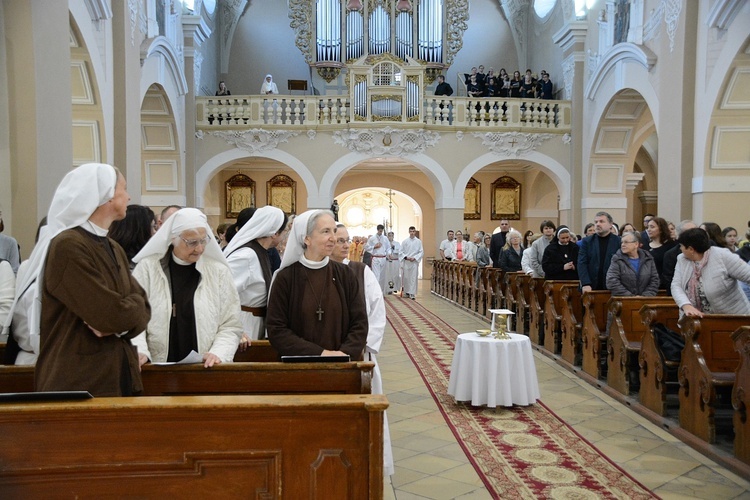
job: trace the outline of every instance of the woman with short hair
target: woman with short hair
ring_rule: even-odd
[[[613,255],[606,279],[606,287],[615,296],[655,296],[659,289],[659,277],[653,257],[650,253],[640,249],[640,235],[632,231],[623,234],[621,240],[621,248]]]
[[[193,208],[184,208],[172,215],[133,260],[137,263],[133,275],[146,291],[152,308],[152,316],[145,331],[132,340],[138,349],[140,362],[175,362],[183,360],[193,350],[201,355],[206,369],[220,363],[233,361],[243,331],[239,318],[240,303],[227,262],[203,213]]]
[[[724,248],[712,246],[708,235],[703,229],[694,228],[683,231],[678,238],[682,254],[678,258],[671,286],[672,295],[680,309],[680,315],[702,317],[705,313],[720,314],[750,314],[750,303],[740,288],[739,281],[750,283],[750,265],[742,261],[739,256]]]
[[[521,271],[522,269],[521,260],[524,249],[521,243],[522,239],[521,233],[515,229],[511,229],[508,233],[506,240],[506,243],[501,252],[499,257],[501,269],[507,273]]]

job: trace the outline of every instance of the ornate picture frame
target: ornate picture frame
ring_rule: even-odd
[[[464,220],[477,220],[481,219],[481,185],[473,176],[467,183],[464,194],[464,200],[465,204],[464,213]]]
[[[232,218],[236,219],[242,209],[250,207],[255,207],[255,192],[256,194],[255,182],[249,177],[241,173],[237,173],[225,182],[225,218]]]
[[[500,220],[504,219],[513,220],[520,220],[521,216],[521,184],[513,178],[509,176],[501,176],[492,183],[491,190],[491,220]]]
[[[266,204],[279,208],[289,215],[296,214],[296,182],[290,177],[282,173],[271,178],[266,184],[266,196],[267,200]]]

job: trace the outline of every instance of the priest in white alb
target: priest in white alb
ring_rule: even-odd
[[[402,276],[403,293],[405,297],[415,299],[417,291],[419,264],[424,255],[423,247],[421,241],[416,235],[416,228],[412,225],[409,229],[409,237],[404,240],[401,244]]]

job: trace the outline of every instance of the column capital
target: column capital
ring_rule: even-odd
[[[558,32],[553,35],[553,42],[561,48],[566,56],[572,52],[583,52],[588,30],[588,25],[586,21],[572,21],[565,24]]]
[[[633,191],[645,176],[645,173],[630,173],[625,176],[626,182],[626,187],[628,191]]]
[[[198,48],[209,38],[213,31],[206,20],[202,15],[182,15],[181,19],[182,23],[186,53],[188,47]]]
[[[640,201],[643,203],[656,203],[658,200],[658,191],[642,191],[639,196]]]

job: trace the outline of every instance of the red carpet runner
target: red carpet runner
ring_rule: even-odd
[[[455,340],[458,334],[452,327],[437,316],[413,300],[386,300],[388,321],[401,340],[413,362],[425,381],[446,421],[491,494],[496,498],[615,499],[637,499],[658,498],[612,462],[541,403],[525,407],[491,409],[456,403],[447,391]]]

